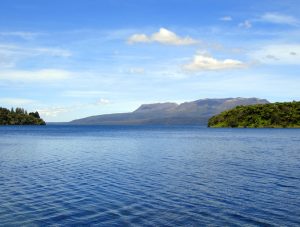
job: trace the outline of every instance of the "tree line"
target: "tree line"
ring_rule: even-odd
[[[11,110],[4,108],[0,107],[0,125],[44,125],[46,124],[44,120],[40,118],[40,116],[38,112],[32,112],[28,113],[27,111],[22,108],[11,108]]]
[[[221,113],[209,119],[208,127],[236,127],[259,128],[300,128],[300,102],[295,101],[291,102],[262,104],[258,104],[247,106],[238,106],[230,110]]]

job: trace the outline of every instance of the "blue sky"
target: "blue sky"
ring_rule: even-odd
[[[250,97],[267,98],[270,102],[300,100],[300,3],[296,0],[269,0],[251,1],[229,0],[103,0],[63,0],[26,0],[1,0],[0,5],[0,106],[6,107],[21,106],[31,111],[38,110],[47,121],[66,121],[92,115],[132,111],[143,103],[164,102],[168,101],[179,102],[190,101],[203,98]]]

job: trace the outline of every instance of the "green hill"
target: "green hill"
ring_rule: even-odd
[[[34,112],[28,113],[24,109],[20,108],[13,109],[9,110],[5,108],[0,107],[0,125],[45,125],[45,121],[42,119],[40,117],[38,112]]]
[[[230,110],[221,113],[217,115],[210,118],[208,123],[208,127],[227,127],[266,128],[300,128],[300,102],[293,101],[295,102],[274,103],[264,104],[258,104],[247,106],[238,106]]]

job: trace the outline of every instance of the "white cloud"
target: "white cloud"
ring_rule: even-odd
[[[32,51],[36,52],[32,54],[37,55],[46,55],[58,57],[66,57],[64,58],[72,56],[72,53],[70,51],[58,48],[33,48]]]
[[[274,44],[270,45],[267,45],[257,50],[250,52],[249,55],[251,58],[262,63],[267,64],[290,64],[299,65],[300,63],[300,44]]]
[[[102,98],[100,99],[95,103],[98,105],[103,105],[110,104],[110,101],[107,99]]]
[[[58,48],[46,48],[42,47],[30,48],[22,47],[14,45],[8,44],[0,44],[0,67],[11,68],[15,66],[17,62],[18,62],[25,59],[38,57],[42,56],[59,57],[66,58],[72,56],[72,54],[70,51]]]
[[[50,48],[40,47],[30,48],[22,47],[14,45],[6,44],[0,44],[0,53],[1,55],[6,54],[4,55],[19,56],[28,56],[26,57],[32,56],[36,56],[45,55],[59,57],[68,57],[72,56],[72,53],[70,51],[59,48]]]
[[[295,17],[288,15],[281,14],[277,13],[273,13],[269,12],[261,16],[262,17],[258,20],[260,21],[272,23],[279,24],[297,25],[299,25],[299,19],[298,21]]]
[[[88,103],[84,104],[82,103],[61,107],[49,107],[41,109],[38,109],[38,111],[42,116],[51,117],[56,117],[64,113],[72,112],[77,110],[81,110],[86,108],[101,105],[106,105],[111,103],[108,99],[104,99],[102,98],[98,100],[97,101],[97,102],[92,103]]]
[[[135,43],[144,43],[157,42],[162,44],[177,45],[190,45],[198,43],[198,41],[191,38],[187,36],[188,37],[181,37],[176,34],[173,32],[164,28],[159,28],[161,29],[157,32],[149,36],[145,34],[135,34],[130,37],[129,36],[128,43],[132,44]]]
[[[0,71],[0,80],[17,81],[29,82],[32,81],[44,81],[63,80],[69,78],[72,74],[71,72],[63,70],[57,69],[45,69],[41,70],[33,71],[18,70],[14,70]]]
[[[19,31],[16,31],[12,32],[0,32],[0,36],[14,36],[19,37],[25,39],[32,39],[37,36],[41,34],[40,33],[30,32]]]
[[[151,38],[150,39],[147,35],[143,34],[135,34],[131,36],[130,37],[128,40],[128,41],[130,44],[142,42],[150,42],[152,41]]]
[[[135,67],[137,68],[131,68],[127,71],[131,74],[141,74],[145,73],[145,69],[143,68]]]
[[[233,20],[231,16],[226,16],[219,18],[221,21],[232,21]]]
[[[2,54],[1,56],[0,54],[0,68],[11,68],[15,66],[15,61],[8,56]]]
[[[20,106],[33,103],[36,101],[30,99],[14,98],[0,98],[0,103],[3,105]]]
[[[193,72],[200,71],[217,70],[234,69],[239,68],[243,68],[247,66],[246,64],[238,60],[229,59],[219,60],[216,59],[210,56],[209,56],[202,54],[197,54],[196,56],[195,54],[193,61],[190,63],[183,66],[183,70],[184,69],[188,71],[195,71]]]
[[[252,27],[252,23],[248,20],[245,20],[245,21],[239,24],[238,26],[244,28],[248,29]]]
[[[60,113],[65,113],[71,111],[70,108],[60,107],[53,107],[49,108],[41,109],[36,110],[40,113],[40,115],[44,116],[57,117],[55,116],[62,114]]]
[[[71,91],[66,91],[62,93],[63,96],[72,97],[94,97],[96,96],[108,94],[110,92],[105,91],[89,90],[69,90]]]

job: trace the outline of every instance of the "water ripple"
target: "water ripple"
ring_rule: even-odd
[[[48,127],[0,127],[0,226],[161,226],[300,226],[300,145],[300,130],[254,129],[210,129],[193,127],[124,127],[46,126]]]

